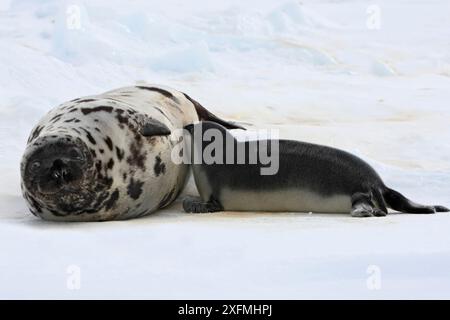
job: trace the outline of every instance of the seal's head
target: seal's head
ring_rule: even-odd
[[[21,165],[22,186],[24,193],[32,208],[33,213],[40,215],[44,214],[43,209],[48,210],[55,214],[64,215],[74,214],[89,207],[95,197],[91,187],[95,184],[93,158],[88,148],[79,137],[65,136],[41,136],[29,145],[23,157]]]

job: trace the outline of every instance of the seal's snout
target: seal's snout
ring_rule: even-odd
[[[45,194],[52,194],[62,190],[76,192],[83,180],[85,171],[87,167],[88,157],[85,146],[75,141],[60,140],[44,143],[30,154],[24,165],[24,180],[27,185],[38,192]]]
[[[61,157],[50,161],[50,163],[45,160],[41,161],[37,160],[34,164],[42,167],[42,169],[37,173],[40,177],[38,181],[38,187],[40,192],[45,193],[53,193],[77,183],[82,177],[81,164],[65,157]]]

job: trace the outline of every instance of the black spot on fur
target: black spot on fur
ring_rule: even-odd
[[[96,143],[96,141],[92,136],[89,131],[83,128],[79,128],[85,132],[88,139],[91,143],[95,145]]]
[[[126,181],[127,177],[127,173],[123,173],[123,180]]]
[[[105,206],[106,210],[110,210],[115,204],[117,201],[119,197],[119,193],[118,189],[115,189],[115,190],[111,195],[109,199],[105,202]]]
[[[124,150],[122,150],[116,146],[115,148],[116,150],[116,154],[119,161],[121,161],[124,157]]]
[[[102,155],[104,153],[104,149],[99,149],[99,151]]]
[[[107,164],[107,168],[110,169],[112,169],[114,165],[114,161],[111,157]]]
[[[165,163],[163,163],[159,155],[155,157],[154,172],[156,176],[159,176],[161,173],[165,175],[166,167]]]
[[[59,213],[58,211],[52,209],[48,209],[53,215],[59,217],[63,217],[64,215]]]
[[[170,192],[166,194],[160,202],[158,206],[158,208],[162,208],[169,204],[172,200],[172,198],[175,192],[175,188],[170,191]]]
[[[78,100],[77,103],[83,103],[97,101],[94,99],[81,99],[83,100]]]
[[[112,152],[113,148],[113,143],[110,137],[109,136],[104,139],[104,140],[108,147]]]
[[[76,118],[72,118],[67,120],[63,121],[66,123],[74,122],[72,121],[78,120]]]
[[[56,115],[52,118],[50,120],[51,123],[54,123],[58,121],[63,115],[64,114],[58,114]]]
[[[95,112],[99,112],[103,111],[106,112],[111,113],[113,109],[113,107],[107,106],[97,106],[99,107],[89,108],[81,108],[82,113],[85,115]]]
[[[96,158],[96,151],[94,149],[90,149],[90,151],[94,158]]]
[[[168,91],[163,89],[154,87],[140,86],[136,86],[137,88],[145,90],[154,91],[159,93],[163,95],[168,98],[172,99],[173,100],[177,100],[175,96],[174,98],[174,95]]]
[[[131,180],[127,188],[127,192],[130,197],[136,200],[139,198],[142,192],[142,187],[144,183],[138,180],[135,181],[132,177]]]
[[[79,134],[81,134],[80,131],[75,128],[71,128],[72,130]]]
[[[123,116],[124,110],[120,109],[116,109],[116,117],[118,120],[120,124],[128,124],[128,117],[125,117]]]
[[[33,140],[38,137],[44,127],[45,126],[37,126],[33,131],[31,134],[30,139],[29,137],[28,143],[32,141]]]
[[[95,166],[98,173],[101,174],[102,168],[102,162],[103,161],[100,160],[96,161]]]
[[[135,140],[131,143],[130,148],[130,155],[127,159],[127,163],[131,165],[131,166],[135,166],[142,169],[144,171],[146,170],[145,163],[146,157],[147,159],[147,154],[141,150],[142,143],[141,141],[141,137],[142,136],[138,135]]]
[[[33,198],[32,197],[28,197],[31,201],[33,207],[37,212],[42,213],[42,211],[41,207],[37,201]]]

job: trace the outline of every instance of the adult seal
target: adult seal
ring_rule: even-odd
[[[186,126],[191,138],[191,155],[195,181],[200,197],[188,197],[183,201],[184,211],[196,213],[222,211],[273,211],[326,212],[350,213],[355,217],[385,216],[388,212],[388,207],[398,211],[412,213],[425,213],[446,212],[450,210],[441,206],[426,206],[417,204],[409,200],[398,192],[387,187],[372,167],[361,159],[347,152],[324,146],[288,140],[237,141],[226,128],[216,123],[206,121],[201,123]],[[264,168],[267,169],[268,161],[261,161],[264,154],[270,154],[272,159],[277,155],[277,170],[270,174],[262,174]]]
[[[140,85],[117,89],[102,94],[75,99],[56,107],[41,119],[31,132],[21,163],[22,191],[31,212],[35,215],[47,220],[72,221],[96,221],[134,218],[143,216],[168,205],[176,198],[185,185],[188,170],[188,166],[171,160],[172,149],[182,140],[183,135],[180,129],[189,124],[202,120],[216,121],[228,128],[240,128],[215,116],[186,94],[166,87],[151,85]]]

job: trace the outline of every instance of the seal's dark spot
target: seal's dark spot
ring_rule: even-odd
[[[94,149],[90,149],[90,151],[94,158],[96,158],[96,151]]]
[[[117,157],[120,162],[124,157],[124,150],[122,150],[116,146],[115,148]]]
[[[71,128],[72,130],[79,134],[81,134],[80,131],[75,128]]]
[[[112,152],[113,149],[113,143],[110,137],[108,135],[104,140],[108,147]]]
[[[123,173],[123,180],[126,181],[127,177],[127,173]]]
[[[154,172],[156,176],[159,176],[161,173],[165,175],[166,167],[165,163],[163,163],[159,155],[155,157]]]
[[[140,136],[136,136],[136,140],[130,145],[130,155],[127,159],[127,163],[133,166],[136,166],[140,168],[144,171],[146,170],[145,163],[146,157],[147,159],[147,155],[144,151],[144,154],[141,149],[142,143],[140,139]],[[139,137],[139,139],[137,139],[137,137]]]
[[[59,213],[58,211],[50,209],[48,209],[53,215],[59,217],[63,217],[64,215]]]
[[[99,112],[102,111],[106,112],[111,113],[113,109],[113,107],[109,106],[97,106],[99,107],[89,108],[81,108],[82,113],[85,115],[95,112]]]
[[[76,107],[71,107],[73,108],[69,109],[68,113],[72,113],[78,110]]]
[[[93,128],[98,132],[102,132],[101,131],[100,129],[96,127],[97,128]]]
[[[160,202],[158,206],[158,208],[162,208],[169,204],[170,203],[175,192],[175,188],[173,188],[170,192],[166,194]]]
[[[64,114],[58,114],[56,115],[52,118],[50,120],[51,123],[54,123],[58,121],[63,115]]]
[[[79,128],[85,132],[88,139],[91,143],[95,145],[96,143],[96,141],[92,136],[89,131],[84,128]]]
[[[28,141],[28,143],[32,141],[33,140],[38,137],[44,127],[45,126],[40,126],[38,125],[33,131]]]
[[[100,160],[96,161],[95,166],[98,173],[101,174],[102,166],[102,162],[103,161]]]
[[[130,197],[136,200],[137,199],[138,199],[142,192],[142,190],[143,182],[142,182],[138,180],[135,181],[132,177],[131,180],[127,188],[127,192]]]
[[[128,124],[128,117],[125,117],[123,116],[124,110],[120,109],[116,109],[116,113],[117,113],[116,117],[120,124]]]
[[[109,194],[109,192],[104,191],[100,193],[99,193],[94,203],[90,209],[84,210],[88,213],[96,213],[100,210],[102,206],[104,201],[108,198]],[[95,191],[99,191],[103,189],[104,188],[100,185],[97,185],[98,190]]]
[[[106,210],[110,210],[115,204],[117,201],[119,197],[119,193],[118,189],[115,189],[115,190],[111,195],[109,199],[105,202],[105,206]]]
[[[83,100],[78,100],[77,103],[83,103],[97,101],[94,99],[81,99]]]
[[[104,153],[104,149],[99,149],[99,151],[102,155]]]
[[[136,86],[137,88],[145,90],[154,91],[159,93],[165,96],[166,97],[176,101],[178,101],[174,95],[168,91],[163,89],[154,87],[140,86]]]
[[[30,197],[29,198],[31,201],[33,207],[35,207],[33,208],[37,210],[37,212],[42,213],[42,211],[41,207],[37,201],[34,198]]]
[[[107,164],[107,168],[110,169],[112,169],[114,165],[114,161],[111,157]]]

